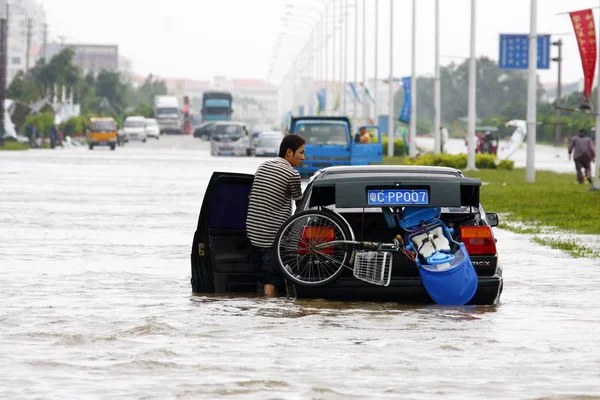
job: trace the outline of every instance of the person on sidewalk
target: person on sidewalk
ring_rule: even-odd
[[[575,165],[577,176],[577,180],[579,184],[584,184],[584,174],[590,184],[592,184],[591,163],[595,158],[595,153],[594,144],[591,138],[587,135],[587,131],[585,129],[581,129],[578,134],[571,139],[568,149],[569,159],[573,158]],[[581,173],[583,169],[584,173]]]

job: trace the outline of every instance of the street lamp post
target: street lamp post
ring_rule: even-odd
[[[537,108],[536,110],[537,94],[537,79],[536,75],[537,69],[537,0],[530,0],[531,13],[530,18],[529,53],[528,80],[528,87],[527,126],[527,151],[526,174],[526,181],[531,183],[535,182],[535,157]]]
[[[411,103],[410,126],[410,141],[409,158],[415,158],[417,150],[416,143],[416,109],[417,105],[416,100],[417,86],[416,71],[416,0],[412,0],[412,46],[411,75]]]
[[[355,92],[358,93],[357,83],[358,79],[358,0],[355,0],[354,9],[355,13],[354,34],[354,85]],[[358,110],[358,100],[355,94],[354,99],[353,122],[356,122],[357,118]]]
[[[348,24],[349,8],[349,4],[348,0],[344,0],[344,16],[345,20],[344,39],[344,49],[343,66],[344,64],[343,73],[343,82],[342,93],[343,99],[342,103],[343,107],[343,115],[347,117],[347,96],[348,74],[348,33],[349,29]]]
[[[434,91],[434,141],[434,154],[440,154],[441,150],[441,93],[440,70],[440,17],[439,0],[435,0],[435,68]]]
[[[390,0],[390,37],[389,60],[388,94],[389,98],[388,107],[388,156],[391,157],[394,155],[394,109],[393,86],[393,37],[394,9],[393,4],[394,0]]]
[[[362,81],[363,87],[361,91],[363,94],[363,124],[367,125],[367,112],[368,108],[366,92],[367,88],[366,75],[366,0],[362,0],[362,40]]]
[[[377,107],[378,91],[378,17],[379,11],[378,7],[379,3],[379,0],[375,0],[375,23],[374,46],[374,80],[373,101],[374,115],[376,123],[378,123],[378,111]]]
[[[597,81],[598,82],[597,89],[596,116],[596,126],[595,149],[595,175],[592,188],[589,189],[596,191],[600,190],[600,49],[597,54],[599,58],[597,62],[598,66]],[[600,46],[600,40],[599,43]]]
[[[475,101],[476,91],[476,62],[475,58],[476,20],[476,4],[475,0],[471,0],[471,22],[470,45],[469,71],[468,102],[468,145],[467,170],[476,170],[475,155],[475,135],[476,113],[476,105]]]

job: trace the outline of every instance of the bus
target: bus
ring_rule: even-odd
[[[219,121],[230,121],[233,112],[232,105],[232,97],[231,93],[227,92],[209,91],[211,92],[204,92],[202,100],[202,122]]]

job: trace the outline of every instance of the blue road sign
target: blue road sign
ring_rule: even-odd
[[[501,34],[499,44],[499,68],[504,69],[527,69],[529,65],[529,38],[528,34]],[[550,69],[550,35],[538,35],[537,52],[537,69]]]

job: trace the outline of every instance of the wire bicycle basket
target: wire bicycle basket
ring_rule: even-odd
[[[356,253],[353,268],[353,275],[358,279],[374,285],[387,286],[390,284],[392,271],[392,254],[388,252],[372,251],[362,251]]]

